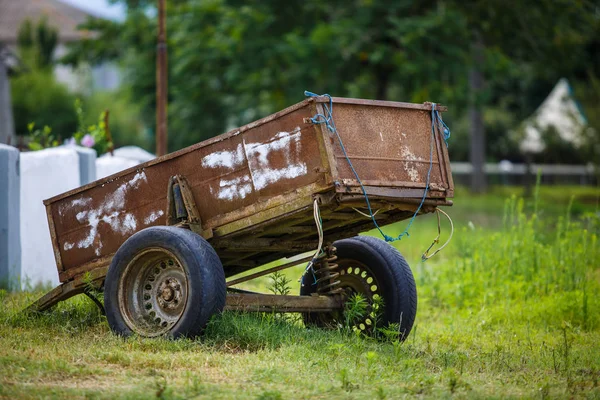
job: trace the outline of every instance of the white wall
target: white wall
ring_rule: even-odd
[[[107,153],[96,159],[96,179],[102,178],[132,167],[155,158],[154,155],[136,146],[125,146],[114,150],[114,156],[109,153]]]
[[[20,218],[20,229],[22,254],[21,275],[22,289],[42,284],[58,285],[59,281],[48,226],[45,207],[43,200],[72,189],[78,187],[80,182],[79,167],[79,160],[76,150],[63,147],[32,152],[20,153],[20,175],[21,179],[20,190],[21,197]]]

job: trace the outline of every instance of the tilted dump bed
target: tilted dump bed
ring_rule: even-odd
[[[121,244],[134,233],[150,226],[167,224],[167,190],[171,176],[183,176],[191,190],[205,236],[217,251],[229,276],[282,257],[293,255],[316,248],[317,235],[312,215],[314,195],[319,195],[326,241],[347,237],[372,227],[372,221],[357,211],[366,212],[362,189],[351,170],[337,138],[324,124],[315,124],[309,119],[323,110],[330,100],[321,97],[310,98],[277,113],[243,127],[102,179],[45,201],[60,281],[65,282],[88,271],[106,267]],[[379,223],[383,225],[409,217],[421,201],[431,163],[430,188],[422,212],[430,212],[438,205],[448,205],[454,193],[446,147],[438,131],[432,137],[431,104],[415,104],[339,98],[333,98],[333,116],[348,155],[369,195]],[[433,155],[430,161],[430,145],[434,137]]]

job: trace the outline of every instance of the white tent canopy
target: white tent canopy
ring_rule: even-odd
[[[546,145],[544,139],[545,132],[552,126],[561,138],[561,139],[578,147],[583,144],[582,132],[587,125],[585,118],[573,96],[571,88],[566,78],[562,78],[555,86],[553,90],[535,112],[535,113],[524,122],[524,137],[520,143],[520,150],[525,153],[540,153],[545,149]]]

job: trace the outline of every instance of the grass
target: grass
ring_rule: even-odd
[[[361,337],[345,329],[330,331],[304,328],[294,316],[226,313],[212,320],[203,337],[196,340],[149,340],[136,337],[123,339],[111,334],[104,318],[87,298],[79,296],[40,316],[28,316],[17,312],[41,293],[0,294],[0,398],[90,397],[95,398],[239,398],[262,399],[318,398],[554,398],[600,398],[600,215],[592,194],[583,194],[584,200],[572,199],[568,190],[555,191],[541,187],[536,201],[520,201],[513,192],[468,198],[466,191],[457,191],[456,207],[449,210],[457,225],[454,240],[442,253],[424,264],[418,260],[435,235],[436,223],[431,217],[422,217],[414,224],[410,238],[395,243],[412,265],[419,293],[419,309],[415,328],[405,343]],[[302,267],[284,271],[294,294]],[[267,278],[250,282],[249,287],[265,289]],[[403,224],[385,228],[392,233],[403,230]]]

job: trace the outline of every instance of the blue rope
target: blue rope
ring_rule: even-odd
[[[443,133],[444,140],[447,146],[450,135],[450,130],[444,122],[436,109],[436,104],[432,103],[431,115],[432,123],[432,137],[430,149],[430,163],[427,177],[425,190],[419,206],[411,218],[405,230],[395,238],[384,233],[374,217],[369,199],[366,190],[347,153],[344,145],[335,125],[333,117],[333,105],[332,98],[329,94],[319,95],[305,90],[304,94],[308,97],[327,97],[329,100],[329,106],[324,102],[325,115],[319,113],[310,119],[313,124],[325,124],[328,129],[337,136],[341,148],[350,168],[358,182],[361,188],[369,213],[374,225],[380,233],[387,243],[399,240],[406,236],[410,236],[408,232],[412,224],[422,207],[429,191],[430,181],[433,164],[433,154],[435,138],[435,127],[438,126],[438,132],[440,126],[444,126]]]
[[[439,113],[437,109],[435,109],[436,104],[432,102],[432,129],[434,129],[434,127],[437,123],[438,128],[438,132],[440,127],[443,127],[442,131],[443,133],[443,138],[447,147],[448,147],[448,141],[451,135],[451,133],[450,129],[443,120]]]

